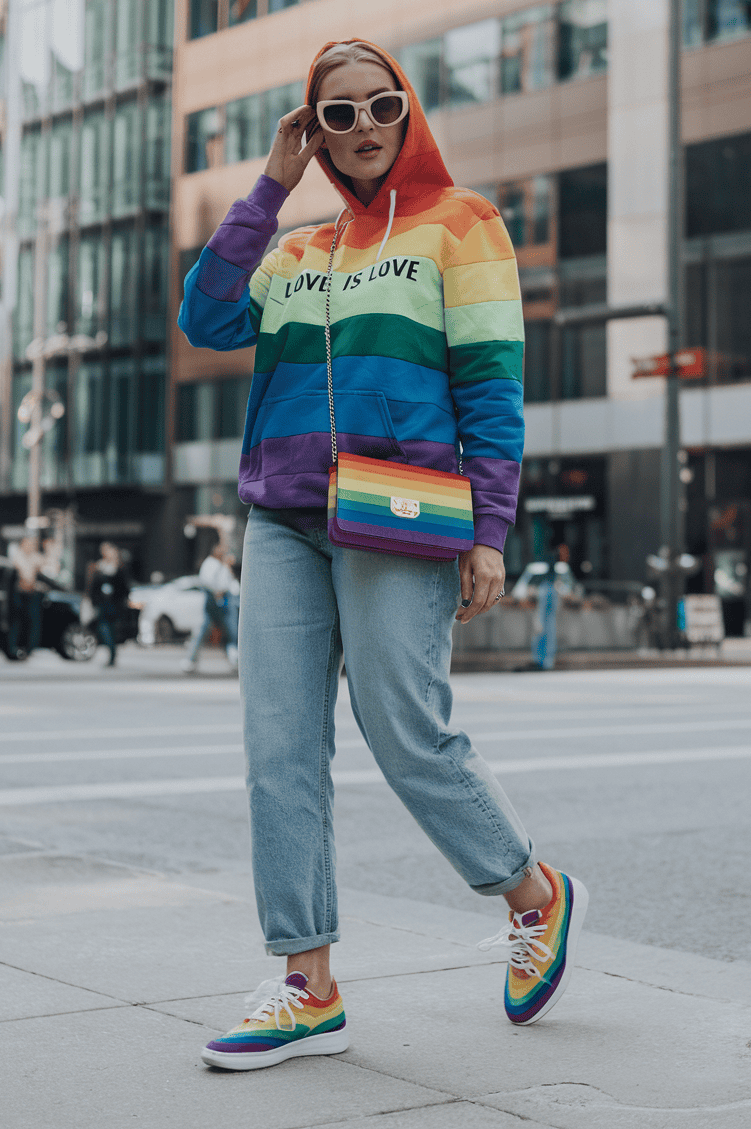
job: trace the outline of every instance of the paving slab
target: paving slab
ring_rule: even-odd
[[[751,1033],[751,1011],[742,1005],[693,997],[578,968],[564,998],[545,1019],[527,1029],[509,1025],[502,1008],[502,983],[499,968],[471,968],[350,984],[346,990],[345,1001],[353,1042],[344,1056],[350,1062],[447,1091],[457,1097],[477,1099],[486,1095],[575,1082],[599,1089],[619,1104],[703,1108],[751,1099],[749,1038]]]
[[[40,856],[4,859],[0,920],[1,958],[9,965],[133,1003],[246,994],[262,981],[279,974],[285,962],[266,955],[254,903],[221,889],[211,889],[82,857]],[[342,982],[367,976],[382,976],[485,963],[489,959],[463,940],[457,923],[454,936],[434,937],[432,924],[413,911],[412,920],[397,928],[350,916],[341,921],[345,943],[337,947],[336,975]],[[228,1016],[224,1011],[216,1026],[227,1027]]]
[[[541,1086],[516,1093],[496,1095],[499,1106],[521,1120],[521,1124],[537,1126],[542,1124],[555,1129],[747,1129],[751,1121],[751,1099],[716,1105],[693,1106],[679,1105],[672,1108],[621,1103],[594,1087],[576,1083],[568,1083],[555,1086]],[[485,1097],[484,1102],[493,1102],[494,1097]],[[520,1127],[520,1120],[513,1122]]]
[[[44,976],[28,972],[0,963],[0,1023],[21,1018],[39,1017],[72,1012],[126,1006],[123,1002],[109,995],[93,992]]]
[[[206,1067],[199,1060],[200,1047],[213,1033],[196,1025],[139,1007],[21,1021],[0,1027],[3,1064],[3,1125],[10,1129],[36,1129],[45,1123],[66,1129],[124,1129],[136,1125],[141,1129],[180,1129],[233,1123],[273,1129],[297,1129],[386,1112],[445,1102],[445,1094],[340,1061],[341,1056],[294,1060],[272,1069],[237,1074]]]
[[[337,1129],[402,1129],[525,1129],[524,1125],[516,1115],[494,1110],[479,1104],[462,1101],[452,1101],[445,1104],[350,1120],[330,1122]],[[536,1120],[533,1125],[526,1121],[526,1129],[553,1129],[545,1123]]]

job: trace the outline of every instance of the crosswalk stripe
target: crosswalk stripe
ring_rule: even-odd
[[[246,787],[242,776],[215,776],[197,778],[80,784],[0,790],[0,806],[4,807],[78,801],[133,799],[162,796],[242,791]],[[581,754],[569,756],[532,758],[489,762],[491,770],[498,775],[540,772],[664,765],[711,761],[751,759],[751,745],[670,750],[640,751],[610,754]],[[333,770],[333,780],[337,786],[382,784],[386,782],[378,768],[359,770]]]

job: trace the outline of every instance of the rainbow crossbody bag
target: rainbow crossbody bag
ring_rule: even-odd
[[[330,297],[334,254],[339,233],[337,218],[327,272],[325,331],[332,455],[332,462],[329,472],[328,512],[328,536],[332,545],[434,560],[455,560],[459,552],[471,549],[474,543],[473,509],[470,480],[463,475],[340,452],[337,447],[330,337]]]

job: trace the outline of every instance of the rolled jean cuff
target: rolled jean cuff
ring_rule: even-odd
[[[494,896],[503,895],[515,889],[524,881],[531,876],[538,861],[533,841],[529,840],[529,855],[523,863],[509,878],[497,883],[491,883],[470,887],[477,893],[484,896]]]
[[[316,949],[340,941],[340,932],[332,932],[300,939],[281,939],[277,941],[266,941],[265,946],[266,954],[276,956],[288,956]]]

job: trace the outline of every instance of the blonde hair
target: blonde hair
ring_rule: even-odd
[[[364,61],[374,63],[384,68],[393,78],[397,89],[401,89],[401,85],[397,76],[383,57],[369,44],[358,42],[353,43],[338,43],[322,54],[315,63],[310,77],[308,103],[313,109],[317,105],[320,88],[325,77],[332,71],[338,67],[352,62]]]

